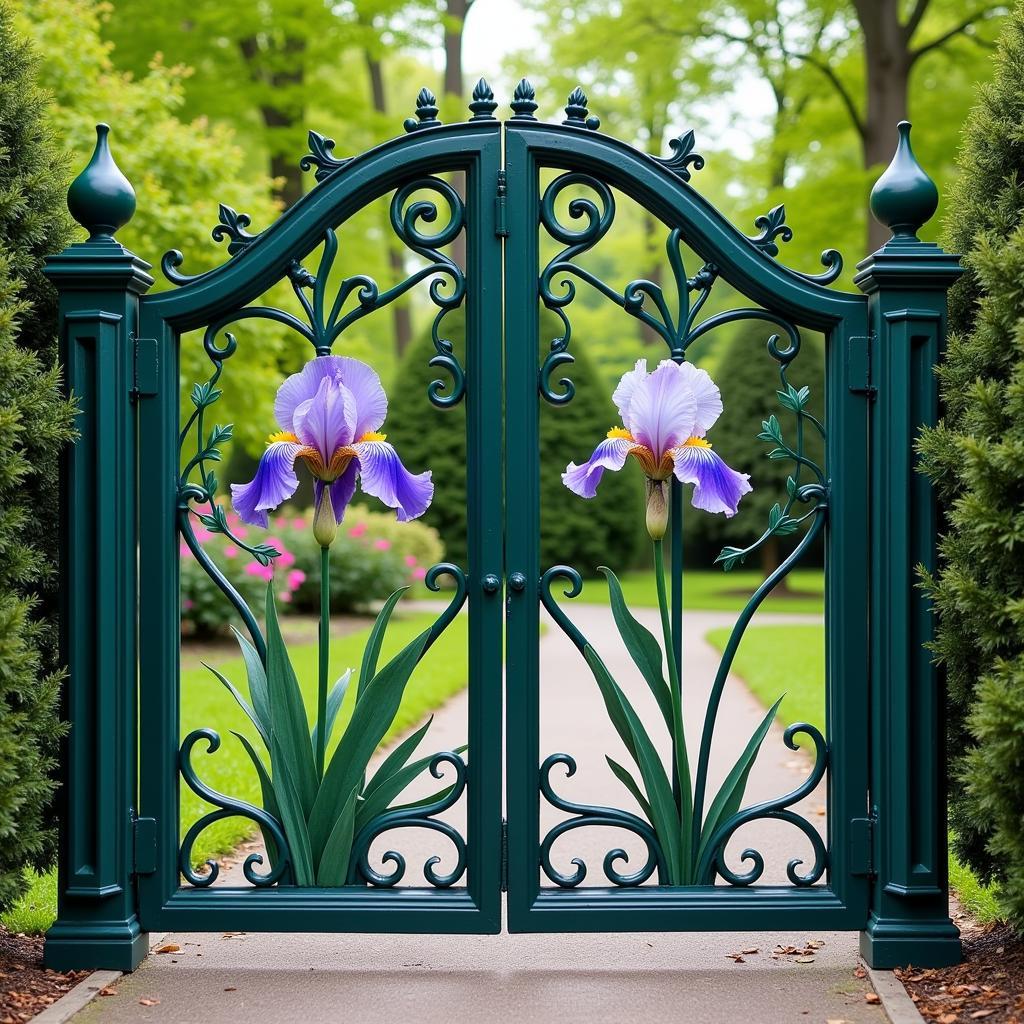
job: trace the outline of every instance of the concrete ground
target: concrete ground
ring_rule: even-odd
[[[139,969],[74,1017],[75,1022],[213,1022],[252,1019],[262,1022],[440,1022],[598,1024],[605,1022],[754,1022],[758,1024],[880,1022],[886,1019],[880,1008],[867,1003],[868,982],[856,977],[856,933],[791,934],[762,932],[475,936],[175,934],[161,940],[181,947],[177,952],[151,956]],[[593,678],[561,631],[551,622],[542,640],[542,756],[562,750],[575,756],[579,770],[571,780],[553,772],[555,789],[571,800],[636,807],[605,766],[604,753],[629,763],[606,717]],[[703,639],[709,629],[733,623],[729,613],[689,612],[684,637],[684,697],[693,760],[705,703],[719,656]],[[606,609],[579,604],[570,610],[575,623],[591,638],[647,723],[658,722],[656,708],[620,642]],[[722,704],[712,761],[712,787],[725,776],[765,712],[737,678],[731,678]],[[748,824],[729,847],[728,863],[742,868],[736,851],[754,845],[765,857],[764,883],[785,883],[785,864],[796,855],[811,859],[809,842],[790,826],[760,823]],[[809,760],[784,746],[780,725],[767,736],[750,779],[745,804],[788,793],[807,775]],[[640,863],[642,848],[618,831],[591,828],[572,831],[554,845],[555,867],[569,871],[572,858],[581,855],[591,868],[585,884],[605,884],[600,867],[605,851],[621,844]],[[466,698],[463,693],[438,713],[428,738],[433,750],[459,744],[465,735]],[[386,844],[404,851],[411,867],[435,853],[445,857],[442,839],[426,829],[389,833]],[[824,786],[794,808],[821,830],[825,820]],[[763,615],[754,624],[813,621],[804,617]],[[657,634],[657,613],[642,609],[637,615]],[[547,809],[541,817],[544,830],[559,820],[560,813]],[[409,884],[423,884],[410,869]]]

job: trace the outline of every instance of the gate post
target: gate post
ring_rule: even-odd
[[[51,969],[134,969],[147,951],[146,937],[139,925],[134,881],[134,810],[136,786],[137,574],[135,379],[139,297],[153,284],[148,265],[115,241],[114,232],[128,221],[136,208],[134,192],[109,155],[108,125],[100,125],[92,161],[69,188],[68,207],[90,237],[47,259],[45,271],[59,291],[60,349],[66,387],[77,398],[79,439],[66,453],[62,470],[61,534],[62,652],[69,673],[63,709],[71,728],[63,756],[57,921],[46,935],[45,962]]]
[[[938,405],[934,367],[945,344],[947,290],[960,274],[959,257],[918,239],[917,231],[936,212],[938,190],[914,159],[909,140],[910,124],[901,122],[896,156],[871,193],[871,211],[893,234],[889,241],[859,265],[855,282],[869,297],[871,332],[871,509],[870,684],[872,747],[870,811],[874,824],[873,873],[869,919],[861,937],[861,952],[871,967],[888,968],[909,964],[930,968],[960,962],[959,934],[948,915],[947,834],[945,781],[944,686],[926,646],[933,633],[931,609],[918,584],[917,565],[935,566],[937,518],[931,483],[916,469],[914,447],[920,427],[936,422]]]

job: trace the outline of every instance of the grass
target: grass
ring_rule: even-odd
[[[25,874],[28,889],[7,912],[0,916],[0,923],[10,931],[31,934],[40,934],[46,931],[56,918],[57,904],[57,887],[56,872],[52,871],[42,875],[26,869]]]
[[[208,756],[201,741],[193,750],[193,765],[199,777],[217,791],[260,805],[260,791],[253,767],[232,730],[244,733],[261,749],[253,728],[228,692],[206,668],[183,668],[181,675],[182,736],[199,727],[213,728],[221,737],[221,747]],[[421,662],[408,685],[401,707],[384,743],[423,721],[427,715],[464,687],[467,680],[466,659],[467,623],[464,615],[452,622]],[[7,913],[0,916],[0,922],[11,931],[35,934],[44,932],[56,917],[56,872],[40,876],[27,871],[28,890]],[[255,830],[247,819],[231,818],[214,823],[199,836],[193,851],[196,862],[230,851]],[[381,664],[433,622],[434,614],[417,614],[400,617],[396,613],[389,626],[382,653]],[[318,646],[314,643],[291,646],[290,654],[310,714],[315,707]],[[349,666],[357,672],[370,627],[331,641],[332,678],[336,678]],[[181,783],[181,834],[210,807]],[[210,661],[246,695],[247,691],[244,663],[240,657]],[[351,715],[351,701],[347,699],[337,720],[329,752],[334,749]]]
[[[740,611],[764,578],[758,571],[740,570],[727,573],[721,570],[687,571],[684,577],[684,608],[694,610]],[[815,614],[823,612],[823,574],[818,570],[794,570],[788,578],[791,590],[783,596],[773,595],[768,597],[760,608],[766,611]],[[657,595],[653,571],[629,571],[619,577],[627,603],[632,607],[657,607]],[[604,576],[586,581],[577,602],[608,605],[608,590]],[[559,593],[560,580],[554,588],[555,595]]]
[[[803,720],[825,731],[824,673],[824,626],[812,625],[752,627],[746,631],[732,668],[763,705],[768,708],[782,693],[786,694],[779,712],[779,720],[785,724]],[[949,877],[951,886],[963,908],[981,923],[991,923],[1004,918],[999,906],[997,888],[983,885],[969,868],[961,864],[949,854]],[[730,630],[716,629],[707,634],[708,641],[720,651],[725,650]]]

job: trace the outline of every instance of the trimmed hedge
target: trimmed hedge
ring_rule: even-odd
[[[948,677],[948,750],[950,774],[950,818],[957,856],[986,880],[1000,883],[1002,907],[1018,927],[1024,927],[1024,128],[1024,4],[1008,18],[995,63],[994,80],[980,90],[980,101],[968,121],[961,158],[962,176],[949,202],[945,247],[965,253],[966,274],[952,291],[950,306],[951,333],[946,357],[938,371],[945,419],[919,441],[923,467],[934,481],[945,518],[939,571],[925,582],[939,614],[934,650]]]
[[[56,297],[40,271],[43,255],[60,251],[72,238],[65,202],[66,163],[43,119],[47,99],[36,85],[36,59],[26,41],[15,34],[12,7],[0,3],[0,910],[9,906],[24,889],[24,867],[46,870],[53,865],[56,835],[51,806],[58,742],[63,729],[56,714],[61,680],[57,657],[55,606],[59,450],[71,439],[73,409],[61,396],[59,371],[56,366]]]

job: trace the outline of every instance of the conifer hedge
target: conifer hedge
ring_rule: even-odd
[[[1008,18],[995,63],[994,80],[980,90],[979,101],[967,124],[961,158],[962,175],[949,200],[945,247],[964,253],[965,275],[953,290],[950,303],[950,340],[939,374],[944,417],[938,428],[925,432],[920,441],[923,467],[935,483],[945,520],[938,573],[926,583],[938,611],[938,627],[934,650],[948,677],[948,749],[950,769],[950,819],[957,855],[987,881],[1000,882],[1005,910],[1018,926],[1024,926],[1024,4]]]
[[[53,865],[56,837],[51,808],[56,753],[61,731],[56,708],[61,680],[56,640],[55,599],[59,452],[72,436],[72,408],[61,396],[56,357],[56,309],[54,292],[40,272],[43,255],[60,251],[72,238],[65,204],[67,171],[64,159],[44,121],[46,98],[36,85],[36,61],[25,41],[15,34],[12,7],[0,3],[0,910],[6,907],[23,891],[25,866],[43,870]]]

